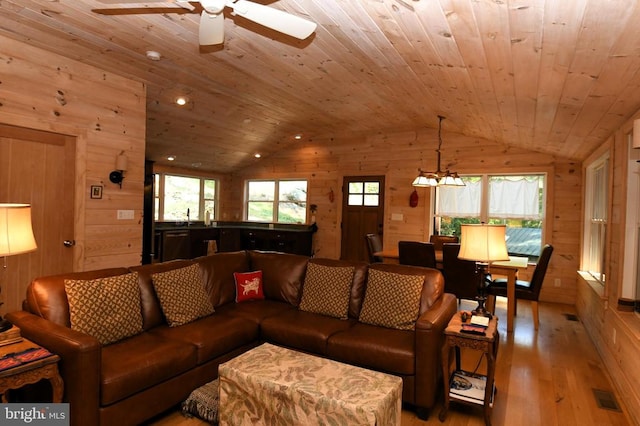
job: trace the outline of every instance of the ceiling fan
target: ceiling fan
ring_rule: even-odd
[[[316,30],[317,24],[301,17],[264,5],[245,0],[198,0],[194,1],[178,0],[98,0],[107,4],[142,3],[174,3],[179,6],[190,11],[195,11],[195,7],[190,3],[200,3],[202,9],[199,28],[199,45],[215,45],[224,43],[224,9],[228,7],[232,10],[231,14],[239,16],[276,31],[303,40],[310,36]]]

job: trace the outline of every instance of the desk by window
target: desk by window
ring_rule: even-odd
[[[515,305],[517,303],[515,295],[515,290],[517,271],[520,269],[526,269],[528,265],[528,257],[510,256],[510,261],[497,261],[490,264],[489,271],[491,274],[506,275],[508,280],[507,283],[507,332],[512,332],[514,327]]]

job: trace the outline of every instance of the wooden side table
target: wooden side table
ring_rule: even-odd
[[[1,371],[0,372],[0,394],[2,394],[2,403],[8,402],[7,397],[7,391],[20,388],[28,384],[32,384],[44,379],[48,379],[52,387],[52,398],[54,403],[62,402],[63,389],[64,389],[63,381],[59,373],[57,364],[60,359],[58,355],[53,354],[50,356],[43,358]],[[0,358],[8,354],[21,352],[31,348],[40,348],[37,344],[26,339],[17,343],[0,346]]]
[[[485,426],[491,426],[491,412],[495,390],[494,375],[499,342],[499,335],[497,327],[498,319],[494,316],[490,321],[484,335],[467,334],[462,332],[462,322],[461,313],[457,312],[452,318],[445,330],[445,343],[442,350],[442,360],[444,391],[444,405],[439,415],[441,421],[445,420],[449,406],[451,400],[468,404],[484,406]],[[483,352],[487,357],[487,375],[477,375],[461,370],[460,361],[460,348],[467,348]],[[470,395],[470,397],[463,396],[463,392],[452,393],[450,387],[452,376],[457,373],[457,378],[462,377],[462,381],[470,383],[484,383],[484,400]],[[455,370],[451,371],[451,355],[455,350]]]

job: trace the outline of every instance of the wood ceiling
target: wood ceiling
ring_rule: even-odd
[[[437,115],[445,115],[444,129],[578,160],[585,157],[640,108],[640,10],[636,0],[287,0],[258,2],[317,22],[316,33],[302,42],[225,13],[225,44],[221,47],[198,47],[199,2],[190,3],[197,9],[192,13],[172,3],[132,4],[135,10],[108,10],[123,7],[111,1],[67,0],[0,0],[0,34],[19,40],[148,84],[147,157],[162,164],[169,153],[178,156],[174,165],[224,173],[252,164],[254,152],[267,156],[292,144],[297,133],[308,139],[331,135],[360,134],[437,127]],[[163,59],[154,62],[145,57],[148,50],[160,51]],[[190,100],[184,107],[176,107],[173,100],[184,93]]]

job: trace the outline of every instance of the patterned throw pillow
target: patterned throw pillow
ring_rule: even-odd
[[[186,324],[204,316],[212,314],[214,309],[207,295],[200,270],[197,263],[189,266],[164,272],[152,274],[152,281],[163,312],[170,327]]]
[[[107,345],[142,332],[141,298],[137,272],[121,275],[90,280],[72,280],[68,279],[64,281],[69,305],[71,328],[94,337],[103,345]]]
[[[253,271],[255,272],[239,273],[234,271],[234,276],[236,287],[236,296],[235,301],[238,303],[254,300],[261,300],[265,298],[263,290],[262,271]]]
[[[317,313],[343,319],[347,319],[351,287],[354,273],[354,267],[333,267],[321,265],[310,262],[308,265],[304,282],[302,298],[299,309],[303,311]]]
[[[359,319],[361,322],[391,328],[406,330],[413,330],[419,313],[421,293],[425,276],[406,275],[369,269],[369,273],[364,300]]]

